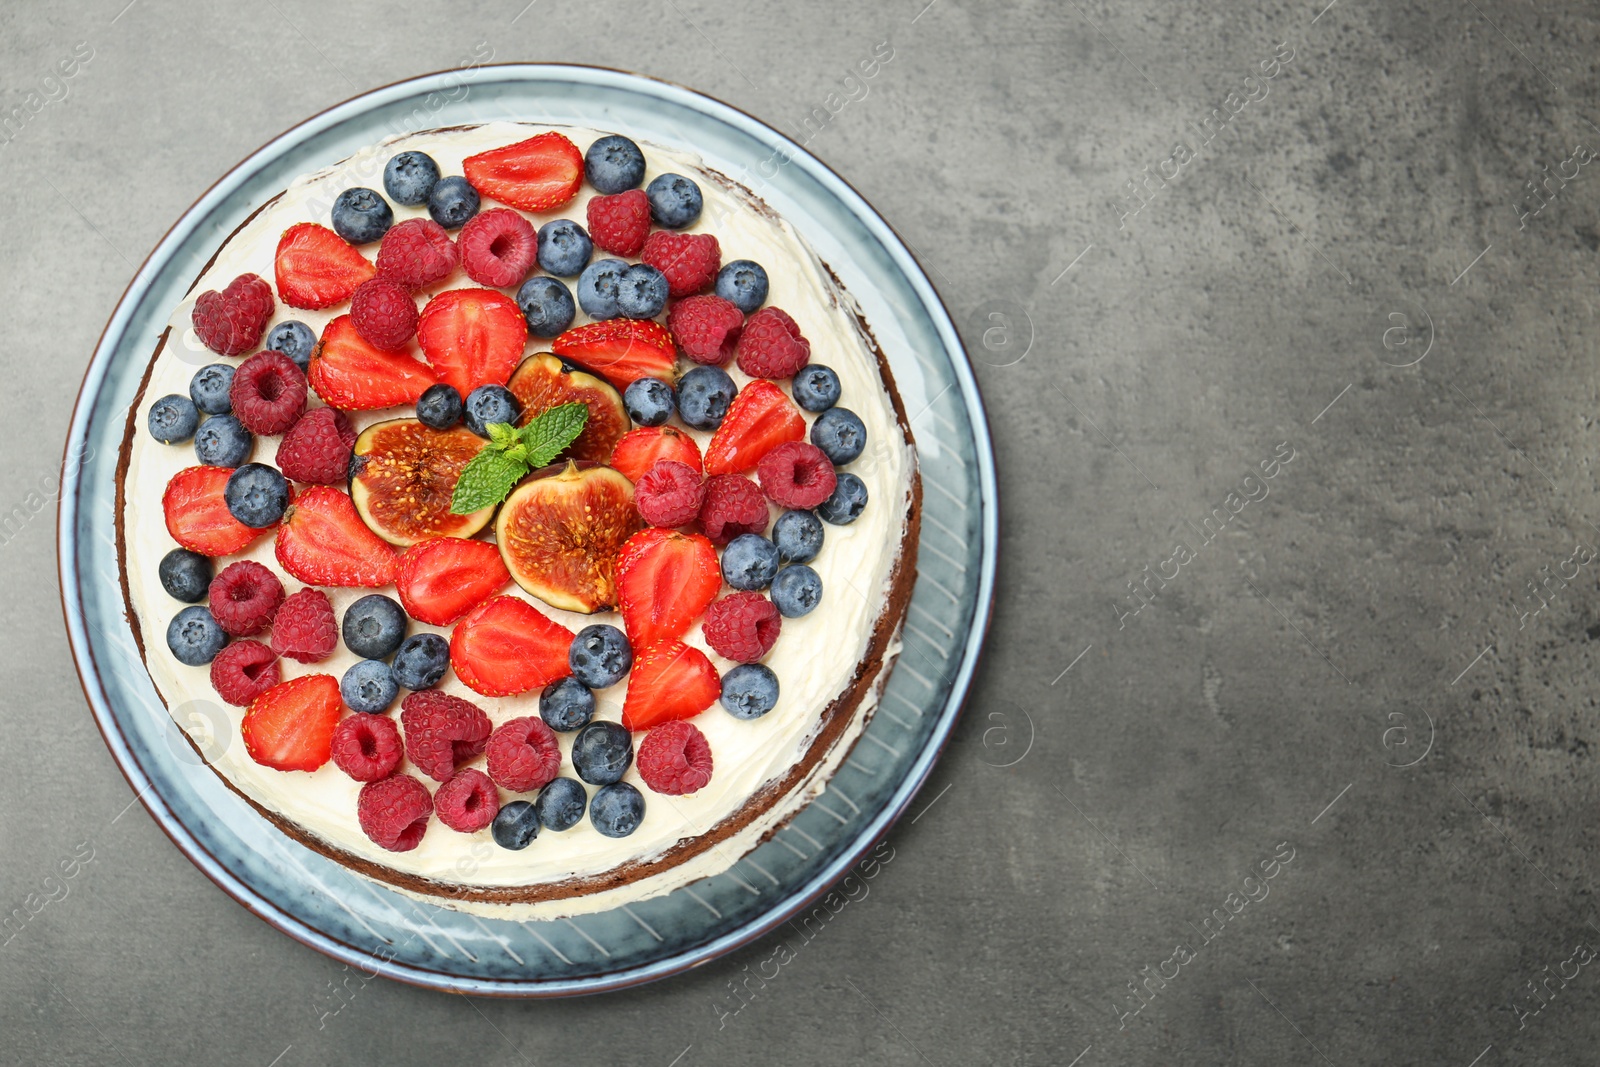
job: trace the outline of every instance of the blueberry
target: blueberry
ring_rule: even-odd
[[[332,224],[335,231],[349,243],[356,245],[379,241],[394,222],[392,209],[379,193],[369,188],[355,187],[343,191],[336,199],[332,209]]]
[[[595,708],[594,694],[574,677],[565,677],[543,688],[539,700],[539,715],[552,730],[568,732],[580,729],[592,720]]]
[[[516,800],[501,806],[491,825],[491,833],[496,843],[502,847],[511,850],[525,849],[538,835],[540,823],[534,804],[524,800]]]
[[[195,403],[188,397],[170,393],[155,401],[148,412],[148,428],[151,436],[162,443],[173,444],[190,440],[194,436],[199,423],[199,412]]]
[[[661,425],[667,421],[677,409],[672,387],[662,379],[642,376],[627,386],[623,395],[624,406],[631,420],[637,425],[649,427]]]
[[[841,471],[837,477],[837,482],[834,492],[815,510],[820,518],[833,525],[848,525],[857,519],[868,503],[868,493],[864,483],[856,474]]]
[[[714,285],[716,295],[732,303],[744,313],[749,314],[760,308],[767,298],[769,286],[767,274],[761,265],[751,260],[733,260],[720,268]]]
[[[812,512],[795,510],[786,512],[777,519],[772,530],[772,538],[778,549],[781,560],[787,563],[807,563],[816,558],[822,546],[824,535],[823,524]]]
[[[579,631],[569,648],[569,663],[573,677],[584,685],[594,689],[606,688],[617,683],[631,669],[633,657],[630,643],[624,633],[617,627],[605,624],[593,624]]]
[[[746,533],[734,538],[724,549],[721,564],[722,574],[729,585],[737,590],[748,591],[764,589],[771,584],[779,569],[779,550],[773,542],[758,534]]]
[[[631,319],[653,319],[665,309],[670,285],[663,273],[655,267],[641,263],[629,267],[619,278],[617,302],[621,315]]]
[[[808,412],[823,412],[833,407],[840,399],[842,390],[839,377],[832,369],[820,364],[811,363],[802,368],[792,379],[791,390],[795,403]]]
[[[779,693],[779,684],[775,673],[764,664],[742,664],[731,669],[722,677],[720,701],[726,711],[737,719],[752,720],[761,717],[775,706]]]
[[[201,368],[192,378],[189,387],[189,395],[199,412],[209,415],[222,415],[231,413],[230,390],[235,371],[234,365],[214,363]]]
[[[398,695],[399,685],[389,664],[379,659],[363,659],[352,666],[345,672],[340,681],[340,690],[343,701],[351,710],[360,713],[379,714],[385,712],[393,703]]]
[[[810,442],[824,452],[835,465],[844,465],[856,459],[864,450],[866,442],[866,429],[862,420],[854,412],[842,407],[832,407],[825,411],[813,422],[810,432]]]
[[[407,626],[407,616],[400,604],[387,596],[375,593],[361,597],[346,610],[342,622],[342,634],[345,645],[352,653],[367,659],[385,659],[395,652],[405,638]]]
[[[411,206],[420,205],[426,202],[435,184],[439,181],[441,173],[436,161],[426,154],[419,151],[404,151],[392,157],[385,166],[383,180],[385,190],[396,203]]]
[[[618,292],[622,275],[629,269],[629,264],[617,259],[602,259],[592,263],[581,272],[577,287],[577,302],[586,314],[596,320],[605,320],[617,317],[620,312],[618,301]]]
[[[168,594],[181,602],[196,603],[207,599],[209,584],[213,576],[213,565],[209,558],[199,553],[183,548],[175,548],[167,553],[159,563],[158,571],[161,584]]]
[[[227,643],[228,638],[207,607],[193,606],[182,609],[173,619],[168,626],[166,637],[169,648],[180,663],[192,666],[202,666],[210,663]]]
[[[588,262],[593,252],[593,243],[585,228],[570,219],[556,219],[544,224],[537,232],[537,260],[540,267],[551,275],[563,277],[577,277]]]
[[[462,176],[452,176],[438,180],[430,191],[427,201],[428,211],[433,220],[446,229],[457,229],[477,214],[481,201],[476,190]]]
[[[233,468],[243,464],[253,450],[254,438],[233,414],[209,417],[197,430],[194,437],[194,451],[199,462],[206,465]]]
[[[484,385],[474,389],[464,400],[464,418],[467,428],[479,436],[489,437],[487,426],[492,423],[515,424],[521,413],[521,405],[513,393],[502,385]]]
[[[279,351],[288,356],[304,371],[308,368],[309,362],[317,341],[316,335],[310,327],[298,320],[286,320],[274,326],[268,333],[265,346],[269,350]]]
[[[258,529],[274,526],[281,518],[288,505],[289,495],[288,481],[276,468],[260,463],[249,463],[234,470],[227,480],[224,493],[224,500],[230,514],[243,525]]]
[[[444,383],[439,383],[427,388],[417,402],[417,418],[425,425],[438,430],[450,429],[462,420],[464,409],[463,399],[454,387]]]
[[[582,818],[588,803],[588,796],[582,784],[573,778],[561,777],[550,781],[539,793],[534,803],[539,822],[543,828],[556,832],[567,830],[578,823]]]
[[[729,374],[717,366],[697,366],[687,372],[680,378],[678,386],[678,411],[684,422],[695,429],[710,431],[720,426],[738,390]]]
[[[445,639],[435,633],[419,633],[406,638],[401,644],[393,660],[393,671],[396,681],[404,688],[415,691],[429,689],[438,684],[443,677],[449,664],[449,644]]]
[[[605,785],[618,781],[632,763],[633,751],[630,732],[618,723],[602,720],[593,722],[581,729],[572,743],[570,757],[578,777],[588,784]]]
[[[682,175],[671,173],[659,174],[646,188],[653,222],[667,229],[681,229],[694,223],[701,213],[703,200],[700,188],[694,181]]]
[[[554,338],[570,326],[576,314],[576,305],[571,291],[566,284],[555,278],[540,275],[529,278],[518,291],[516,301],[526,320],[530,334],[542,338]]]
[[[588,181],[598,192],[608,195],[619,193],[637,187],[644,177],[645,159],[638,145],[627,137],[613,134],[598,139],[589,148],[585,155],[585,171]]]
[[[589,813],[591,823],[602,835],[613,838],[626,837],[635,831],[642,820],[644,812],[644,800],[638,789],[629,783],[617,782],[598,789],[591,801]]]
[[[773,581],[770,597],[782,616],[789,618],[796,618],[807,614],[815,608],[820,601],[823,592],[821,579],[815,570],[804,564],[791,564],[781,570]]]

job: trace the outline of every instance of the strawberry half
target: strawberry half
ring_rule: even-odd
[[[429,366],[401,351],[387,351],[374,347],[358,334],[350,315],[343,315],[328,323],[312,355],[307,375],[310,386],[327,405],[346,411],[378,409],[413,403],[438,380]]]
[[[659,460],[670,459],[685,463],[698,472],[702,469],[700,450],[694,440],[681,431],[669,426],[639,428],[626,433],[614,446],[609,465],[635,483]]]
[[[291,307],[314,310],[330,307],[348,300],[356,288],[375,274],[376,268],[361,253],[332,230],[314,223],[299,223],[288,228],[281,237],[275,253],[275,279],[280,298]]]
[[[457,624],[450,638],[450,661],[459,679],[471,689],[486,696],[508,696],[540,688],[572,673],[567,658],[574,635],[526,601],[513,596],[497,596],[480,605]]]
[[[398,568],[394,549],[366,526],[348,494],[326,485],[307,488],[291,505],[278,528],[275,549],[277,560],[289,574],[307,584],[331,587],[381,587],[394,582]]]
[[[676,348],[667,329],[653,320],[612,319],[570,328],[552,342],[554,354],[571,360],[600,375],[620,391],[640,377],[655,377],[671,381],[676,361]]]
[[[722,578],[715,548],[704,535],[651,527],[631,537],[620,551],[616,568],[619,606],[630,643],[635,649],[657,641],[681,637],[695,620],[702,615],[721,588]]]
[[[552,131],[516,143],[467,157],[463,162],[463,172],[469,183],[482,195],[513,207],[532,212],[547,211],[570,201],[580,189],[584,174],[583,156],[574,143],[562,134]]]
[[[491,289],[455,289],[437,295],[425,306],[417,323],[417,340],[439,380],[454,387],[464,397],[479,385],[505,385],[522,358],[527,339],[527,322],[514,300]]]
[[[396,582],[401,603],[412,618],[431,625],[444,626],[455,622],[469,611],[506,586],[512,579],[496,545],[483,541],[451,537],[440,537],[421,541],[405,551],[401,558]]]
[[[702,651],[677,640],[663,640],[647,646],[636,654],[629,678],[621,721],[623,726],[630,731],[646,730],[663,722],[691,718],[708,708],[720,696],[720,681],[717,671]]]
[[[328,674],[310,674],[279,683],[260,695],[252,702],[241,723],[241,734],[249,754],[257,763],[283,771],[315,771],[330,759],[333,734],[341,716],[342,707],[338,680]]]
[[[778,445],[805,439],[806,424],[799,410],[780,388],[769,381],[758,379],[747,384],[735,397],[721,425],[714,434],[705,454],[704,470],[709,475],[742,472],[753,469],[767,452]]]
[[[207,466],[196,466],[181,470],[172,477],[163,494],[162,503],[167,530],[182,547],[215,558],[239,552],[267,530],[246,527],[233,516],[225,504],[224,489],[233,469]]]

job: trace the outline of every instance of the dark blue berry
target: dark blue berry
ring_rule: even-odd
[[[207,607],[191,606],[181,610],[170,622],[166,636],[169,649],[180,662],[190,666],[202,666],[210,663],[227,643],[228,638]]]
[[[868,494],[865,484],[856,474],[841,471],[837,477],[837,482],[834,492],[815,510],[820,518],[833,525],[848,525],[857,519],[868,503]]]
[[[710,431],[720,426],[737,392],[737,388],[729,375],[717,366],[697,366],[685,373],[678,382],[678,411],[684,422],[695,429]]]
[[[772,534],[782,560],[787,563],[807,563],[816,558],[823,544],[824,532],[822,523],[812,512],[795,510],[786,512],[778,518],[773,527]]]
[[[801,369],[792,379],[791,390],[795,402],[803,409],[810,412],[823,412],[833,407],[840,399],[842,390],[839,377],[832,369],[821,364],[811,363]]]
[[[426,202],[435,184],[439,181],[441,173],[436,161],[426,154],[419,151],[404,151],[391,158],[385,166],[383,177],[384,189],[396,203],[409,206],[419,205]]]
[[[429,214],[439,225],[448,230],[457,229],[477,214],[481,201],[476,190],[462,176],[452,176],[441,179],[435,183],[428,196],[427,203]]]
[[[151,436],[162,443],[173,444],[190,440],[194,435],[199,424],[199,412],[196,405],[190,398],[176,394],[169,394],[155,401],[148,412],[148,428]]]
[[[387,596],[375,593],[361,597],[346,610],[342,622],[342,634],[345,645],[352,653],[367,659],[385,659],[395,652],[405,638],[407,626],[407,616],[400,604]]]
[[[539,712],[542,719],[553,731],[568,732],[580,729],[592,720],[595,708],[595,700],[593,692],[573,677],[565,677],[543,688],[539,700]]]
[[[866,442],[866,429],[862,420],[850,409],[839,407],[832,407],[825,411],[813,422],[810,432],[811,443],[821,450],[836,465],[844,465],[856,459],[864,450]]]
[[[682,175],[671,173],[659,174],[646,188],[653,222],[667,229],[681,229],[694,223],[701,214],[703,202],[700,188],[694,181]]]
[[[540,823],[534,804],[524,800],[516,800],[501,806],[491,825],[491,833],[496,843],[507,850],[520,850],[526,848],[538,835]]]
[[[199,553],[183,548],[175,548],[167,553],[159,563],[158,570],[160,581],[167,593],[176,599],[188,603],[197,603],[207,598],[209,585],[214,575],[213,564],[209,558]]]
[[[603,720],[592,722],[579,731],[572,744],[570,758],[578,777],[588,784],[605,785],[619,781],[633,761],[633,751],[630,732],[618,723]]]
[[[642,377],[629,384],[623,394],[624,406],[632,422],[640,426],[652,427],[666,423],[677,409],[672,386],[660,378]]]
[[[782,616],[789,618],[796,618],[807,614],[817,606],[821,599],[823,591],[820,577],[815,570],[804,564],[792,564],[783,568],[773,581],[770,596]]]
[[[644,799],[637,788],[626,782],[617,782],[598,789],[591,801],[589,813],[591,823],[602,835],[613,838],[626,837],[636,830],[642,820],[644,812]]]
[[[286,320],[274,326],[268,333],[265,345],[267,349],[281,352],[286,355],[304,372],[307,368],[317,340],[316,334],[309,326],[299,320]]]
[[[244,463],[253,450],[254,438],[233,414],[209,417],[197,430],[194,437],[194,448],[196,456],[200,463],[205,465],[234,468]]]
[[[721,562],[722,573],[727,583],[735,589],[743,591],[761,590],[771,584],[779,569],[779,551],[775,544],[759,534],[747,533],[734,538],[724,550]]]
[[[645,159],[638,145],[627,137],[613,134],[598,139],[589,148],[585,155],[585,173],[590,184],[600,193],[610,195],[637,187],[644,177]]]
[[[576,314],[576,305],[571,291],[566,284],[555,278],[539,275],[526,280],[518,291],[516,300],[527,322],[530,335],[543,338],[554,338],[570,326]]]
[[[356,187],[341,192],[332,207],[332,224],[335,231],[348,242],[355,245],[370,243],[381,239],[393,223],[393,212],[387,201],[373,189]]]
[[[722,266],[718,273],[715,284],[715,294],[732,303],[744,313],[750,314],[760,308],[767,298],[769,286],[767,274],[761,265],[751,260],[743,259],[732,261]]]
[[[449,644],[443,637],[433,633],[419,633],[406,638],[401,644],[393,660],[393,670],[396,681],[404,688],[415,691],[429,689],[438,684],[443,677],[449,664]]]
[[[577,302],[586,314],[596,320],[605,320],[617,317],[620,312],[618,301],[618,290],[622,276],[629,266],[626,262],[616,259],[602,259],[590,264],[581,273],[577,287]]]
[[[379,714],[385,712],[393,703],[398,695],[399,685],[389,664],[379,659],[363,659],[352,666],[345,672],[340,681],[340,690],[343,701],[351,710],[360,713]]]
[[[618,292],[618,310],[622,316],[632,319],[652,319],[665,309],[669,291],[669,284],[664,274],[655,267],[641,263],[629,267],[619,279]]]
[[[603,689],[615,684],[631,669],[633,654],[627,636],[617,627],[605,624],[593,624],[580,630],[569,647],[569,665],[576,680],[593,689]]]
[[[215,363],[201,368],[192,378],[189,387],[189,395],[199,412],[209,415],[223,415],[231,412],[230,392],[235,370],[234,365]]]
[[[260,463],[249,463],[234,470],[227,480],[224,493],[225,503],[231,515],[245,526],[260,529],[274,525],[281,519],[289,501],[289,487],[287,479],[276,468]]]
[[[417,418],[425,425],[438,430],[449,429],[461,421],[464,411],[464,403],[458,391],[448,384],[441,383],[428,387],[417,402]]]
[[[544,224],[537,232],[537,258],[539,266],[548,274],[563,277],[577,277],[591,258],[594,244],[584,227],[569,219],[556,219]]]
[[[534,803],[539,822],[544,828],[554,832],[564,831],[577,824],[582,818],[588,803],[588,796],[582,784],[573,778],[561,777],[551,781],[540,791]]]
[[[509,389],[498,385],[484,385],[474,389],[464,400],[464,421],[469,430],[482,437],[489,437],[488,425],[492,423],[515,424],[521,413],[521,404]]]
[[[762,664],[742,664],[731,669],[722,678],[720,701],[725,710],[736,718],[750,720],[761,717],[775,706],[779,693],[778,679],[771,669]]]

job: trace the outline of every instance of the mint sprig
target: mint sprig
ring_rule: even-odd
[[[540,414],[519,429],[507,423],[488,423],[490,441],[463,469],[453,493],[451,508],[452,514],[467,515],[500,503],[520,479],[531,471],[549,464],[579,436],[588,421],[588,408],[582,403],[574,402],[556,406]]]

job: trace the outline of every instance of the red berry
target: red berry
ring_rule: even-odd
[[[307,376],[286,354],[266,349],[248,358],[237,367],[230,390],[230,399],[234,413],[245,428],[258,435],[276,435],[288,430],[304,411],[307,393]]]
[[[310,674],[285,681],[269,689],[254,700],[241,721],[241,735],[248,753],[255,762],[279,770],[313,771],[325,764],[331,756],[331,741],[342,711],[338,681],[328,674]]]
[[[226,504],[224,493],[232,468],[197,466],[179,470],[169,481],[162,498],[165,523],[169,534],[183,547],[211,557],[230,555],[241,551],[269,528],[248,528],[233,517]]]
[[[832,462],[817,446],[801,441],[792,441],[777,446],[766,453],[757,464],[757,475],[764,492],[778,505],[792,509],[810,509],[820,504],[832,494],[838,481]]]
[[[487,751],[488,773],[495,783],[513,792],[526,792],[541,788],[559,775],[561,751],[554,731],[539,717],[521,717],[509,720],[495,729],[488,742]]]
[[[706,641],[718,654],[741,663],[754,663],[763,658],[776,642],[781,629],[782,618],[775,605],[759,592],[743,591],[733,593],[713,603],[707,608],[702,628]]]
[[[320,309],[334,306],[348,299],[356,287],[373,275],[374,267],[360,252],[331,229],[314,223],[298,223],[288,228],[281,237],[275,253],[275,276],[279,297],[293,308]]]
[[[304,583],[334,587],[382,587],[394,581],[398,563],[394,548],[371,531],[346,493],[328,486],[312,486],[298,495],[277,528],[275,551],[277,562],[290,574]]]
[[[670,296],[676,299],[699,293],[712,285],[720,268],[720,247],[716,237],[708,234],[691,234],[657,231],[647,239],[640,254],[641,261],[659,270],[668,279]]]
[[[528,335],[527,322],[514,300],[492,289],[470,288],[448,290],[432,298],[422,311],[417,327],[417,340],[439,381],[453,386],[464,397],[483,384],[505,385],[522,359]]]
[[[358,821],[364,833],[377,844],[390,851],[403,852],[412,850],[419,844],[426,830],[434,805],[426,787],[414,777],[406,775],[393,776],[363,785],[358,798]]]
[[[356,434],[347,416],[333,408],[319,407],[305,413],[285,434],[278,447],[274,463],[286,477],[299,482],[329,485],[347,482],[349,465]]]
[[[203,293],[197,298],[192,314],[192,323],[202,343],[214,352],[229,356],[242,354],[256,346],[275,307],[271,288],[262,278],[250,272],[235,278],[220,292],[214,290]]]
[[[482,195],[513,207],[532,212],[544,212],[565,204],[575,196],[582,184],[584,173],[583,155],[571,141],[559,132],[550,131],[516,143],[469,156],[462,162],[463,172],[469,183]]]
[[[391,280],[412,291],[427,287],[449,276],[458,263],[458,252],[447,231],[438,223],[430,219],[417,218],[397,223],[388,230],[382,239],[376,261],[377,275]]]
[[[756,311],[746,322],[737,344],[737,361],[739,369],[752,377],[776,379],[790,378],[809,362],[810,343],[802,336],[798,326],[786,312],[772,306]]]
[[[704,499],[703,479],[699,471],[685,463],[669,459],[657,461],[635,484],[635,503],[641,516],[651,525],[659,527],[679,527],[691,522],[698,514]]]
[[[803,440],[807,426],[800,411],[781,388],[769,381],[758,380],[749,383],[736,395],[706,450],[704,464],[706,472],[713,475],[752,470],[768,452],[782,444]]]
[[[705,498],[699,517],[702,530],[715,545],[722,546],[743,533],[762,533],[766,528],[770,517],[765,497],[755,483],[737,474],[722,474],[711,477],[706,484]]]
[[[707,784],[711,780],[713,765],[711,750],[703,734],[692,724],[680,719],[663,723],[651,729],[639,746],[636,755],[636,765],[641,778],[655,792],[672,796],[692,794]]]
[[[550,346],[555,354],[571,360],[606,379],[613,387],[621,391],[639,377],[655,377],[672,380],[676,360],[676,352],[670,335],[664,327],[652,320],[613,319],[572,327],[556,338]]]
[[[418,313],[415,301],[406,288],[392,280],[376,277],[361,284],[352,294],[350,316],[357,333],[374,347],[388,351],[401,349],[416,332]]]
[[[593,197],[587,205],[587,217],[589,234],[596,247],[612,254],[633,257],[642,250],[649,232],[651,219],[648,197],[642,189],[631,189],[615,195]]]
[[[490,719],[481,709],[466,700],[434,690],[412,692],[402,701],[401,724],[404,730],[406,755],[419,770],[438,781],[446,781],[455,774],[457,765],[483,752],[491,731]]]
[[[700,450],[692,438],[682,431],[671,426],[640,427],[630,431],[617,441],[610,458],[610,465],[637,484],[645,474],[659,460],[670,459],[683,463],[698,472],[702,465]]]
[[[463,226],[457,240],[461,263],[468,277],[481,285],[497,288],[504,288],[518,285],[533,267],[537,251],[536,233],[530,223],[517,212],[502,208],[495,208],[480,212]]]
[[[253,701],[280,681],[279,657],[265,644],[252,640],[243,640],[229,644],[214,659],[209,669],[212,686],[226,703],[247,708]]]
[[[703,536],[652,527],[630,537],[617,557],[616,578],[619,607],[629,641],[636,650],[646,644],[681,637],[716,595],[723,582],[714,546]]]
[[[320,589],[306,588],[288,597],[279,608],[272,624],[271,645],[275,652],[303,663],[319,662],[333,653],[338,644],[338,628],[334,611],[327,595]]]
[[[665,721],[691,718],[708,708],[720,696],[720,680],[715,668],[702,651],[677,640],[662,640],[636,651],[621,719],[622,726],[632,731],[645,730]]]
[[[345,717],[334,731],[331,748],[333,763],[353,779],[360,782],[373,782],[388,777],[398,767],[404,751],[399,730],[391,719],[381,715],[354,714]]]
[[[537,689],[569,674],[568,650],[575,635],[522,598],[504,595],[490,598],[457,622],[450,638],[450,660],[459,679],[472,690],[487,696],[508,696]]]
[[[350,315],[342,315],[332,320],[325,328],[311,360],[308,372],[309,385],[325,403],[349,411],[378,409],[413,403],[439,379],[429,366],[406,353],[379,349],[367,342],[356,329]]]
[[[400,600],[408,615],[419,621],[439,626],[450,625],[508,584],[512,578],[496,545],[481,540],[439,536],[417,542],[402,554],[396,582]]]
[[[730,302],[718,296],[708,294],[688,297],[673,303],[668,315],[668,327],[681,352],[690,359],[700,364],[723,365],[733,359],[744,322],[744,314]]]
[[[212,579],[208,590],[209,608],[223,630],[232,636],[249,636],[259,633],[271,623],[285,597],[285,591],[278,577],[262,564],[249,560],[241,560],[228,565]]]
[[[435,810],[443,824],[461,833],[473,833],[488,827],[498,813],[500,805],[498,792],[490,778],[481,771],[469,768],[462,770],[437,789],[434,799]]]

